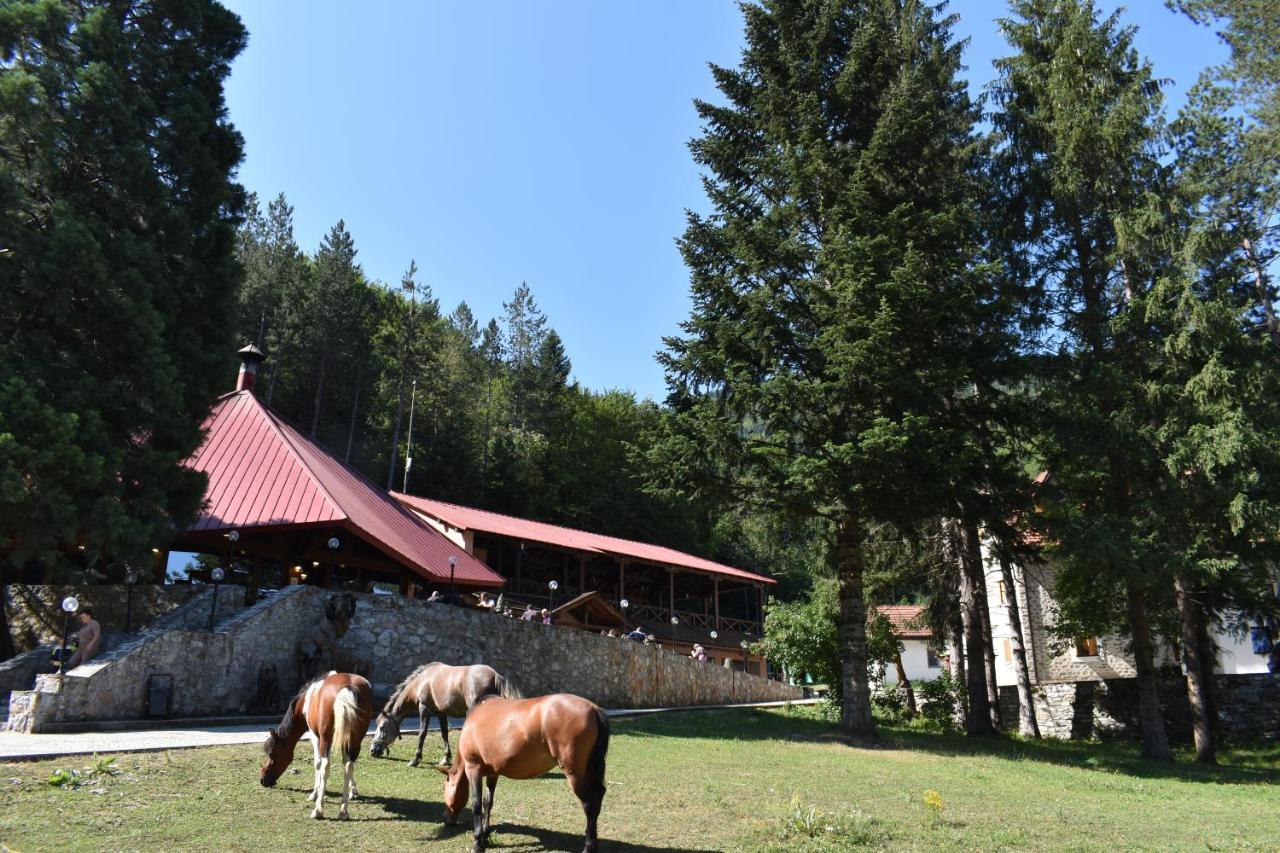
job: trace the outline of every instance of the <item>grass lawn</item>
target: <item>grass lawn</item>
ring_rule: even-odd
[[[602,850],[638,853],[687,850],[810,851],[865,848],[903,850],[1280,849],[1280,747],[1227,751],[1228,767],[1209,771],[1190,765],[1184,756],[1174,768],[1144,763],[1129,745],[994,740],[976,743],[959,737],[884,728],[881,746],[857,749],[832,740],[834,728],[813,718],[810,708],[691,712],[615,720],[609,758],[609,787],[600,821]],[[12,850],[469,850],[469,814],[455,830],[442,827],[441,776],[429,769],[405,766],[412,749],[406,737],[386,760],[362,755],[356,774],[364,798],[352,804],[352,821],[338,823],[336,798],[326,799],[326,821],[309,820],[310,748],[302,743],[294,767],[273,790],[257,784],[260,752],[249,745],[118,756],[110,773],[90,773],[94,759],[82,757],[0,765],[0,844]],[[527,782],[500,781],[495,796],[493,850],[580,850],[583,819],[579,805],[558,773]],[[58,768],[81,771],[79,786],[53,787],[47,780]],[[428,740],[428,757],[439,757],[438,741]],[[331,793],[342,776],[331,772]]]

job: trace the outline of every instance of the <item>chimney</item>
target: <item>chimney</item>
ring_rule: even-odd
[[[248,390],[251,394],[254,388],[258,367],[265,359],[264,353],[255,346],[251,344],[244,347],[238,351],[241,361],[236,386],[236,392]]]

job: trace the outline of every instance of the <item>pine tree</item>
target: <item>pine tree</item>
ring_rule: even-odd
[[[925,518],[964,509],[979,495],[988,464],[969,437],[972,425],[986,420],[993,367],[1005,329],[994,278],[980,262],[975,111],[960,80],[960,47],[934,9],[890,0],[827,2],[778,1],[744,6],[747,39],[740,68],[712,67],[726,105],[697,102],[705,133],[691,144],[715,212],[706,217],[691,213],[680,247],[692,275],[693,315],[663,353],[677,426],[657,453],[683,479],[696,470],[744,500],[762,500],[802,518],[826,518],[834,532],[832,572],[839,578],[844,728],[857,735],[873,734],[867,677],[864,537],[874,523],[910,526]]]
[[[0,559],[16,567],[38,559],[49,567],[80,544],[89,564],[105,554],[116,560],[139,558],[193,519],[201,503],[204,479],[179,465],[201,441],[200,425],[216,395],[226,390],[236,289],[243,275],[234,255],[235,230],[244,204],[244,191],[233,180],[243,141],[227,119],[222,85],[247,36],[238,18],[216,2],[17,2],[0,5]]]
[[[1039,400],[1049,414],[1042,450],[1060,497],[1050,508],[1060,571],[1056,590],[1065,621],[1105,630],[1121,621],[1131,638],[1136,665],[1144,754],[1161,760],[1170,758],[1156,683],[1152,608],[1168,574],[1145,538],[1143,502],[1149,486],[1160,478],[1153,461],[1151,426],[1154,417],[1143,391],[1157,339],[1142,317],[1152,286],[1170,260],[1146,239],[1151,198],[1163,197],[1169,184],[1160,163],[1159,84],[1132,48],[1133,31],[1113,16],[1100,20],[1091,0],[1013,0],[1011,16],[1000,24],[1016,54],[998,61],[999,78],[994,87],[998,108],[992,119],[1002,141],[996,169],[1004,183],[1002,205],[1009,211],[1006,256],[1023,258],[1021,271],[1035,281],[1044,295],[1043,316],[1050,319],[1045,345],[1054,348]],[[1122,616],[1109,606],[1116,600],[1125,602]]]

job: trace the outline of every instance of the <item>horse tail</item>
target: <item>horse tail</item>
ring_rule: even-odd
[[[503,675],[495,673],[495,683],[501,697],[513,699],[525,699],[523,693],[508,679]]]
[[[330,749],[331,755],[335,747],[340,750],[345,759],[354,761],[359,751],[361,740],[353,737],[360,713],[358,696],[355,689],[348,685],[340,689],[335,697],[333,706],[334,722],[334,734]]]
[[[587,775],[589,780],[598,786],[600,798],[604,795],[606,788],[605,784],[606,758],[610,736],[610,725],[608,717],[604,710],[596,706],[594,710],[597,723],[597,736],[587,761]]]

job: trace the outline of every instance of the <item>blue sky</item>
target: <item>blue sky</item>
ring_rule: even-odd
[[[707,63],[735,65],[741,44],[741,14],[731,0],[549,0],[541,3],[337,2],[330,0],[225,0],[251,31],[249,46],[236,63],[226,89],[230,112],[247,145],[240,181],[265,200],[283,191],[294,206],[298,242],[309,251],[339,217],[346,221],[368,276],[394,285],[412,257],[447,313],[465,299],[483,324],[523,280],[566,343],[575,378],[592,389],[626,388],[661,400],[664,380],[653,355],[689,312],[687,275],[675,246],[687,209],[706,210],[706,203],[685,143],[700,131],[691,99],[716,97]],[[1152,60],[1157,75],[1175,80],[1170,99],[1176,105],[1203,67],[1226,57],[1214,34],[1166,11],[1162,0],[1137,0],[1124,17],[1139,26],[1138,47]],[[993,19],[1003,12],[1003,3],[955,0],[959,35],[972,39],[967,55],[971,88],[978,89],[991,78],[991,60],[1007,52]]]

